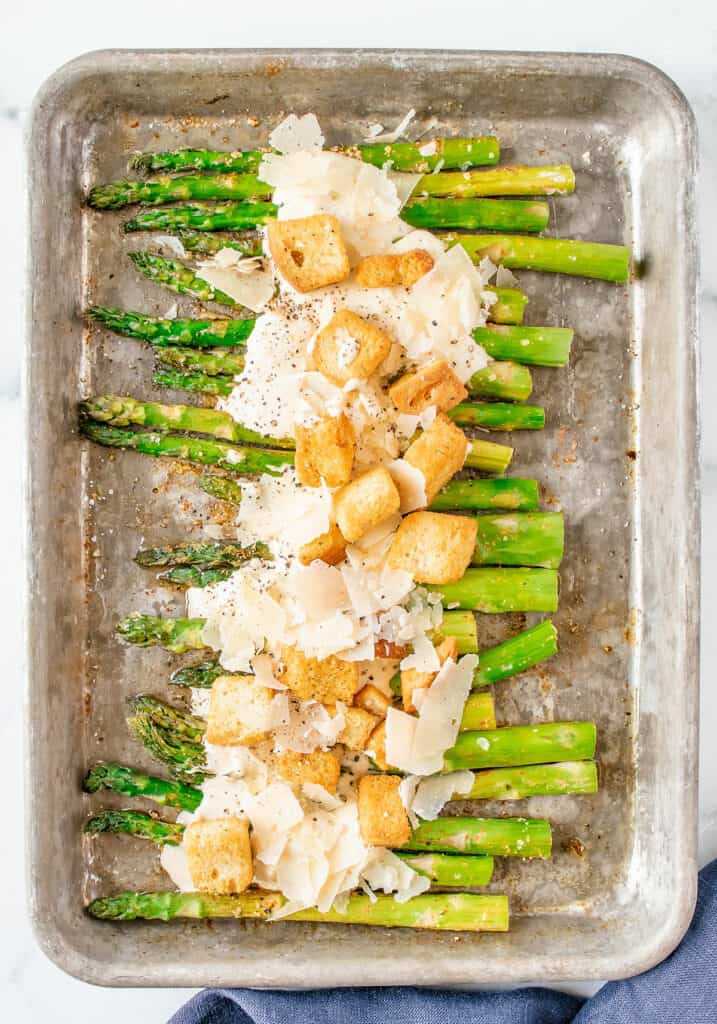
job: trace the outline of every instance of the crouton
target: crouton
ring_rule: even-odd
[[[445,412],[457,405],[467,397],[468,392],[459,379],[445,360],[435,360],[404,375],[389,388],[389,395],[401,413],[417,415],[434,405],[439,412]]]
[[[386,725],[384,719],[378,724],[369,737],[365,750],[370,755],[377,766],[384,771],[388,771],[391,767],[386,760]]]
[[[299,753],[291,750],[287,750],[273,758],[277,771],[293,788],[300,789],[303,783],[313,783],[321,785],[330,793],[335,793],[340,775],[340,761],[331,751],[316,750],[310,753]]]
[[[311,487],[319,487],[324,480],[328,487],[334,488],[342,486],[350,480],[354,457],[355,443],[354,429],[346,414],[342,413],[336,417],[327,415],[320,418],[317,423],[309,426],[296,424],[296,447],[295,466],[299,482]]]
[[[369,845],[390,848],[403,846],[410,839],[411,829],[407,813],[399,794],[400,777],[393,775],[386,776],[368,774],[360,779],[358,789],[358,809],[360,832],[365,843]]]
[[[299,550],[299,559],[302,564],[307,565],[317,559],[325,562],[330,565],[336,565],[344,559],[346,550],[346,541],[337,525],[332,522],[328,531],[301,546]]]
[[[364,686],[355,697],[354,703],[356,707],[363,708],[379,718],[384,718],[392,702],[386,695],[374,685],[369,683]]]
[[[244,745],[254,745],[266,739],[266,723],[269,713],[269,707],[277,691],[258,685],[253,676],[219,676],[212,685],[205,737],[209,743],[221,746]]]
[[[416,669],[403,669],[400,674],[403,709],[408,713],[415,713],[417,710],[413,697],[416,690],[427,688],[433,681],[437,673],[429,672],[421,672]],[[441,666],[450,658],[456,662],[458,657],[458,645],[456,637],[448,637],[436,649]]]
[[[325,377],[340,388],[352,379],[368,379],[390,353],[391,339],[381,330],[350,310],[340,310],[316,336],[312,352],[312,358],[315,366]]]
[[[401,522],[388,553],[387,562],[391,568],[410,572],[417,583],[444,584],[455,582],[463,576],[474,554],[477,531],[476,518],[423,511],[419,511],[406,516]]]
[[[308,657],[296,647],[284,646],[281,654],[280,679],[300,700],[315,700],[327,704],[335,704],[338,700],[350,705],[358,688],[359,676],[358,662],[343,661],[332,655],[320,660],[315,658]]]
[[[446,415],[441,412],[430,425],[409,447],[402,458],[423,473],[426,483],[426,495],[428,503],[432,502],[439,491],[463,466],[468,450],[468,439],[461,429],[454,424]]]
[[[401,501],[399,492],[388,470],[382,466],[376,466],[358,476],[335,493],[333,507],[337,524],[344,538],[351,543],[357,541],[370,529],[399,511]]]
[[[338,221],[332,214],[317,214],[312,216],[290,220],[273,220],[267,226],[269,249],[280,273],[297,291],[304,293],[341,281],[348,277],[350,268],[347,250]]]
[[[409,287],[416,283],[422,276],[433,268],[434,262],[431,256],[423,249],[415,249],[401,254],[374,255],[363,258],[357,266],[355,281],[361,287],[370,288],[404,286]]]
[[[338,737],[338,742],[343,744],[349,749],[355,751],[365,751],[370,736],[380,720],[377,716],[362,708],[354,706],[344,708],[345,725]],[[335,709],[329,708],[330,713],[335,714]]]
[[[222,817],[214,819],[199,820],[187,825],[184,835],[184,843],[189,871],[194,887],[199,891],[223,895],[241,893],[250,885],[253,877],[253,862],[248,820],[234,817]]]

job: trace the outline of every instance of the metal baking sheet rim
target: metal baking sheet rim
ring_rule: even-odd
[[[466,51],[216,50],[141,51],[107,50],[87,54],[62,67],[45,84],[36,97],[28,138],[29,164],[29,225],[27,332],[24,399],[26,403],[28,460],[26,484],[29,565],[26,584],[29,687],[26,693],[26,773],[28,892],[31,915],[37,940],[48,957],[69,974],[93,984],[123,986],[246,985],[271,988],[413,984],[462,986],[483,983],[503,983],[633,976],[660,961],[676,947],[689,925],[696,896],[697,775],[694,771],[674,798],[674,831],[681,853],[674,865],[678,897],[663,928],[628,956],[586,956],[576,949],[551,962],[537,955],[490,959],[490,936],[484,936],[478,960],[467,966],[463,958],[456,968],[449,954],[419,964],[409,955],[396,956],[391,964],[368,964],[362,957],[341,958],[342,977],[336,977],[336,965],[299,957],[293,965],[288,958],[238,971],[228,962],[223,972],[208,964],[102,962],[80,951],[72,939],[74,924],[62,928],[52,913],[43,879],[48,860],[56,855],[45,829],[32,827],[42,803],[41,757],[48,732],[49,709],[35,699],[39,692],[36,651],[47,622],[47,596],[38,591],[37,568],[43,553],[43,530],[51,529],[51,517],[46,515],[48,495],[38,493],[39,457],[33,442],[35,399],[48,397],[37,393],[32,355],[36,341],[35,305],[43,219],[50,215],[42,194],[35,193],[39,163],[45,151],[44,131],[65,90],[87,76],[120,66],[141,72],[161,69],[170,59],[197,73],[219,59],[233,62],[290,59],[297,64],[335,66],[344,60],[388,60],[393,64],[468,59],[499,72],[502,68],[521,69],[527,75],[561,75],[587,68],[596,74],[640,80],[673,113],[683,138],[684,189],[676,210],[683,308],[681,340],[685,355],[681,433],[688,442],[681,450],[679,468],[686,498],[692,498],[681,529],[681,564],[685,567],[684,595],[685,621],[681,690],[673,714],[680,710],[683,735],[696,763],[698,706],[699,562],[699,420],[697,318],[697,247],[695,213],[696,131],[692,112],[682,93],[664,73],[646,62],[622,55],[567,53],[558,54]]]

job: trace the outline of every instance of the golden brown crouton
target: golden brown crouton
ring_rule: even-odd
[[[384,719],[378,724],[369,737],[365,750],[372,758],[376,765],[384,771],[388,771],[391,767],[386,760],[386,725]]]
[[[361,836],[366,844],[383,847],[400,847],[409,841],[411,829],[407,813],[399,794],[400,777],[393,775],[386,776],[369,774],[360,779],[358,789],[358,811]]]
[[[269,707],[276,691],[257,684],[253,676],[220,676],[213,683],[210,694],[210,703],[205,736],[208,743],[223,746],[257,744],[266,738],[265,722]]]
[[[275,756],[274,762],[278,773],[295,788],[300,789],[303,783],[313,783],[321,785],[330,793],[335,793],[340,773],[340,761],[331,751],[316,750],[310,753],[300,753],[289,750]]]
[[[468,450],[468,440],[462,430],[453,423],[446,415],[441,412],[430,425],[409,447],[403,457],[408,462],[423,473],[426,481],[426,495],[428,503],[432,502],[439,491],[463,466]]]
[[[299,559],[302,564],[307,565],[317,559],[325,562],[330,565],[336,565],[344,559],[346,550],[346,541],[337,525],[332,522],[328,531],[301,546],[299,550]]]
[[[388,566],[410,572],[417,583],[446,584],[459,580],[469,565],[474,552],[477,532],[476,518],[423,511],[419,511],[406,516],[402,521],[395,536],[387,557]]]
[[[216,819],[198,820],[188,825],[184,834],[184,842],[189,870],[194,887],[199,891],[221,894],[236,894],[245,890],[251,883],[253,876],[253,863],[248,820],[231,817],[224,817]]]
[[[365,750],[370,736],[380,719],[368,711],[359,707],[351,706],[344,708],[345,724],[338,738],[338,742],[343,744],[349,749],[355,751],[361,751]],[[330,713],[335,714],[335,709],[329,708]]]
[[[342,413],[336,417],[326,415],[321,417],[317,423],[310,426],[296,424],[296,447],[295,466],[299,482],[313,488],[320,486],[323,479],[328,487],[334,488],[342,486],[350,480],[354,457],[355,441],[354,429],[346,414]]]
[[[316,336],[312,353],[313,361],[316,367],[326,378],[339,387],[354,379],[368,379],[390,352],[391,340],[383,331],[350,310],[340,310]]]
[[[315,700],[327,704],[335,704],[338,700],[350,705],[358,688],[359,676],[358,662],[343,661],[332,655],[320,660],[315,658],[308,657],[296,647],[283,647],[281,655],[280,679],[300,700]]]
[[[434,262],[432,258],[425,250],[415,249],[405,253],[368,256],[362,259],[357,267],[355,280],[360,287],[370,288],[402,286],[410,287],[417,282],[422,276],[433,268]]]
[[[270,222],[267,228],[270,252],[282,276],[300,292],[305,293],[330,284],[337,283],[348,277],[350,269],[347,251],[338,220],[331,214],[317,214],[309,217],[281,221],[275,220]]]
[[[358,707],[365,709],[380,718],[384,718],[392,702],[384,693],[375,686],[369,683],[362,688],[356,696],[354,703]]]
[[[388,470],[382,466],[376,466],[361,474],[334,494],[334,514],[341,533],[348,542],[353,543],[359,539],[370,529],[399,511],[401,501],[399,492]]]
[[[414,713],[417,709],[413,700],[413,696],[416,690],[427,688],[433,681],[437,673],[429,672],[421,672],[416,669],[405,669],[400,672],[403,709],[408,713]],[[448,637],[436,649],[440,664],[443,665],[448,658],[458,661],[458,645],[456,637]]]
[[[457,405],[467,396],[468,392],[459,379],[445,360],[435,360],[404,375],[389,388],[389,395],[400,412],[414,415],[418,415],[431,406],[435,406],[439,412],[445,412]]]

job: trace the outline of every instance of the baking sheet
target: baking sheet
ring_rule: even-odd
[[[641,971],[671,951],[689,922],[695,887],[698,541],[694,182],[695,144],[691,112],[673,84],[649,64],[614,56],[357,51],[107,51],[88,55],[58,71],[37,98],[30,140],[29,532],[29,654],[30,895],[37,934],[47,954],[71,973],[99,984],[311,986],[362,984],[456,984],[619,976]],[[391,128],[411,106],[418,111],[410,135],[497,133],[507,162],[574,164],[577,194],[552,200],[551,233],[631,244],[640,262],[639,278],[629,287],[519,271],[520,284],[530,297],[525,322],[573,325],[577,334],[568,370],[537,369],[532,401],[545,405],[549,424],[544,434],[516,433],[512,474],[540,480],[544,508],[566,510],[567,552],[561,571],[560,656],[494,690],[502,724],[592,717],[598,724],[599,795],[479,805],[481,814],[548,816],[554,826],[554,857],[548,862],[499,861],[490,890],[509,893],[512,931],[504,935],[447,934],[291,923],[213,922],[104,924],[83,915],[84,901],[117,890],[168,886],[155,850],[130,837],[81,838],[82,822],[93,809],[127,803],[110,794],[82,796],[80,782],[89,764],[107,758],[163,773],[125,729],[124,698],[142,691],[178,699],[166,681],[178,660],[161,651],[126,648],[111,635],[116,620],[133,611],[176,615],[183,603],[130,561],[139,545],[195,539],[223,529],[210,500],[193,485],[193,475],[162,461],[88,446],[76,438],[76,402],[93,391],[152,396],[149,347],[84,325],[77,312],[90,301],[166,315],[176,298],[136,274],[125,254],[147,243],[118,231],[125,215],[89,212],[79,202],[89,184],[124,175],[129,152],[206,144],[229,149],[258,146],[285,112],[315,111],[331,144],[348,143],[375,120]],[[480,643],[486,647],[536,620],[517,615],[479,618]],[[197,313],[190,300],[177,299],[179,315]]]

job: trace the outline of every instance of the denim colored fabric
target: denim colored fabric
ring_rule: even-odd
[[[206,990],[190,1000],[172,1019],[170,1024],[717,1024],[717,860],[700,872],[697,906],[690,928],[679,948],[657,967],[632,979],[608,983],[589,1000],[542,988],[526,988],[503,992],[462,992],[409,988],[334,989],[297,992],[282,992],[245,989]]]

